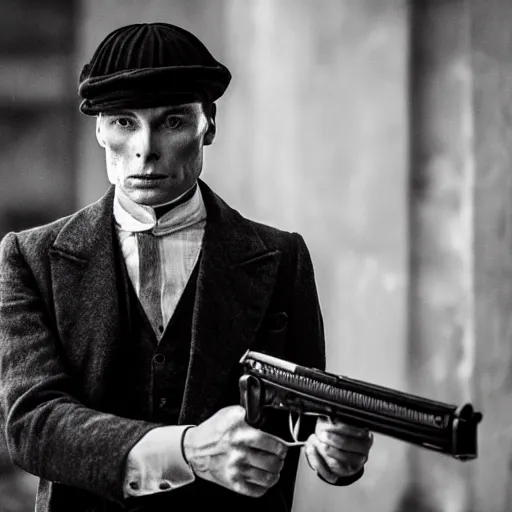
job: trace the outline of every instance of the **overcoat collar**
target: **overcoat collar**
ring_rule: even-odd
[[[199,180],[208,216],[198,277],[192,331],[190,359],[180,420],[184,424],[193,424],[202,421],[214,412],[232,370],[242,355],[250,346],[267,307],[277,274],[280,252],[267,247],[251,224],[216,195],[203,181]],[[107,359],[120,342],[119,312],[114,255],[114,235],[112,211],[114,191],[112,186],[101,199],[71,216],[57,237],[51,250],[53,283],[57,320],[60,326],[72,338],[73,332],[83,332],[85,325],[76,326],[84,322],[91,322],[89,343],[102,343]],[[59,302],[59,297],[68,297],[65,304]]]

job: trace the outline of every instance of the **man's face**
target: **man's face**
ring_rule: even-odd
[[[106,165],[110,182],[119,187],[129,198],[138,203],[155,207],[171,201],[185,192],[194,185],[202,170],[203,162],[203,146],[212,144],[215,134],[215,110],[207,117],[200,102],[196,102],[175,106],[161,107],[113,112],[102,114],[97,118],[97,139],[106,152]]]

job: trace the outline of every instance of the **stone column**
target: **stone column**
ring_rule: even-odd
[[[409,365],[410,372],[409,389],[431,399],[452,403],[474,400],[475,347],[474,326],[473,194],[475,174],[473,151],[473,129],[470,12],[468,3],[462,0],[447,2],[413,1],[411,24],[411,148],[410,232],[411,258]],[[400,511],[471,511],[472,494],[471,477],[473,465],[419,449],[409,451],[411,482]]]

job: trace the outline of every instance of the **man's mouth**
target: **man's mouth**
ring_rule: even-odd
[[[134,186],[140,188],[150,188],[159,187],[162,182],[168,178],[168,176],[161,174],[138,174],[132,175],[129,178],[133,185]]]
[[[131,175],[130,178],[138,180],[153,181],[161,180],[167,178],[167,176],[162,174],[138,174],[136,175]]]

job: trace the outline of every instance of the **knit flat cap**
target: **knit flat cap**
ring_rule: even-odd
[[[89,63],[84,66],[81,72],[79,81],[80,111],[87,115],[95,115],[99,113],[126,108],[145,108],[205,100],[215,101],[224,94],[231,80],[231,74],[227,67],[216,60],[202,42],[194,35],[180,27],[162,22],[134,24],[122,27],[110,33],[100,44]]]

